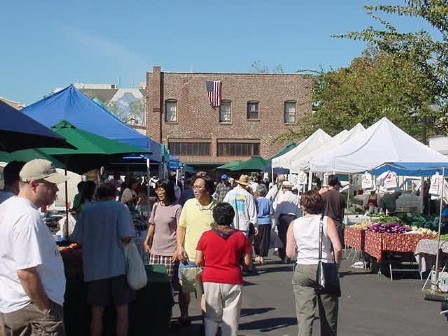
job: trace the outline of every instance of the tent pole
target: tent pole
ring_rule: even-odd
[[[423,189],[424,191],[424,179],[425,179],[422,175],[420,178],[420,186],[419,201],[421,209],[421,213],[424,213],[425,205],[425,199]],[[429,212],[428,213],[429,215]]]
[[[308,183],[308,190],[311,190],[312,188],[312,172],[313,171],[309,170]]]
[[[147,204],[148,218],[149,220],[151,208],[150,205],[150,177],[150,159],[148,158],[146,158],[147,174]]]
[[[65,213],[66,217],[64,223],[65,229],[65,234],[63,229],[63,238],[64,240],[68,240],[69,238],[69,214],[68,195],[68,184],[67,179],[64,183],[65,191]],[[65,167],[65,175],[67,178],[67,173],[68,157],[66,158]]]
[[[438,270],[439,268],[440,250],[440,246],[441,238],[440,240],[441,232],[441,218],[443,205],[443,201],[445,192],[445,168],[442,168],[442,186],[440,202],[439,216],[438,231],[438,238],[437,249],[435,267],[435,284],[433,281],[432,285],[433,284],[431,288],[433,292],[437,290],[439,286],[438,285],[438,280],[439,274]]]
[[[352,175],[350,174],[349,173],[348,186],[347,192],[346,209],[345,214],[347,217],[348,210],[350,206],[349,201],[350,203],[350,192]]]

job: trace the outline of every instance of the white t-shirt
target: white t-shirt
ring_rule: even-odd
[[[235,215],[233,223],[233,227],[238,230],[247,232],[249,229],[249,222],[257,226],[257,211],[254,197],[247,191],[243,188],[238,186],[228,192],[225,197],[223,201],[231,204],[235,211]]]
[[[30,304],[31,300],[25,292],[17,275],[17,270],[36,267],[44,289],[50,300],[62,305],[64,301],[65,285],[65,278],[63,261],[57,246],[48,228],[43,221],[37,209],[29,200],[19,197],[12,197],[0,205],[0,312],[7,313],[16,311]]]

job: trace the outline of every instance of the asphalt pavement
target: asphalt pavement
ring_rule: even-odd
[[[342,293],[340,304],[338,335],[343,336],[384,336],[388,335],[405,336],[437,336],[448,335],[448,321],[440,315],[440,303],[425,301],[422,289],[423,283],[417,272],[405,273],[395,273],[393,282],[384,274],[372,274],[369,270],[352,268],[351,266],[356,260],[344,259],[340,269]],[[258,275],[245,276],[243,305],[238,336],[258,335],[287,336],[297,335],[297,323],[295,315],[295,307],[291,281],[293,270],[293,264],[281,264],[277,256],[270,256],[265,265],[257,267]],[[202,323],[199,306],[199,301],[192,299],[190,313],[193,321],[191,326],[173,329],[169,334],[182,336],[199,335],[199,328]],[[320,335],[317,315],[313,335]],[[173,310],[173,322],[179,315],[177,303]]]

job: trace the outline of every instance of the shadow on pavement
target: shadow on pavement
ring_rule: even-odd
[[[246,280],[243,280],[243,284],[245,287],[248,286],[253,286],[258,284],[251,282],[250,282]]]
[[[247,330],[258,330],[262,333],[268,333],[278,329],[284,328],[293,325],[297,324],[296,318],[286,317],[278,317],[274,318],[261,319],[256,321],[247,322],[240,324],[239,331]]]
[[[258,271],[260,275],[267,273],[276,272],[292,272],[294,269],[294,264],[284,264],[281,266],[273,267],[259,268]]]
[[[246,308],[241,309],[240,315],[241,317],[245,316],[249,316],[253,315],[262,314],[276,309],[273,307],[266,307],[264,308]]]
[[[341,278],[346,276],[359,275],[374,274],[369,270],[365,270],[363,271],[347,271],[339,272],[340,279]]]

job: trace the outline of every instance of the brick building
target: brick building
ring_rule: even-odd
[[[276,153],[284,144],[273,142],[276,138],[294,127],[305,113],[311,112],[311,80],[299,74],[248,74],[226,73],[176,73],[162,72],[160,66],[154,66],[152,72],[148,72],[146,78],[147,101],[146,106],[146,115],[147,135],[153,139],[166,145],[171,153],[187,164],[206,169],[237,159],[246,160],[255,154],[266,158]],[[206,81],[221,81],[222,102],[220,106],[214,108],[209,105],[206,87]]]

